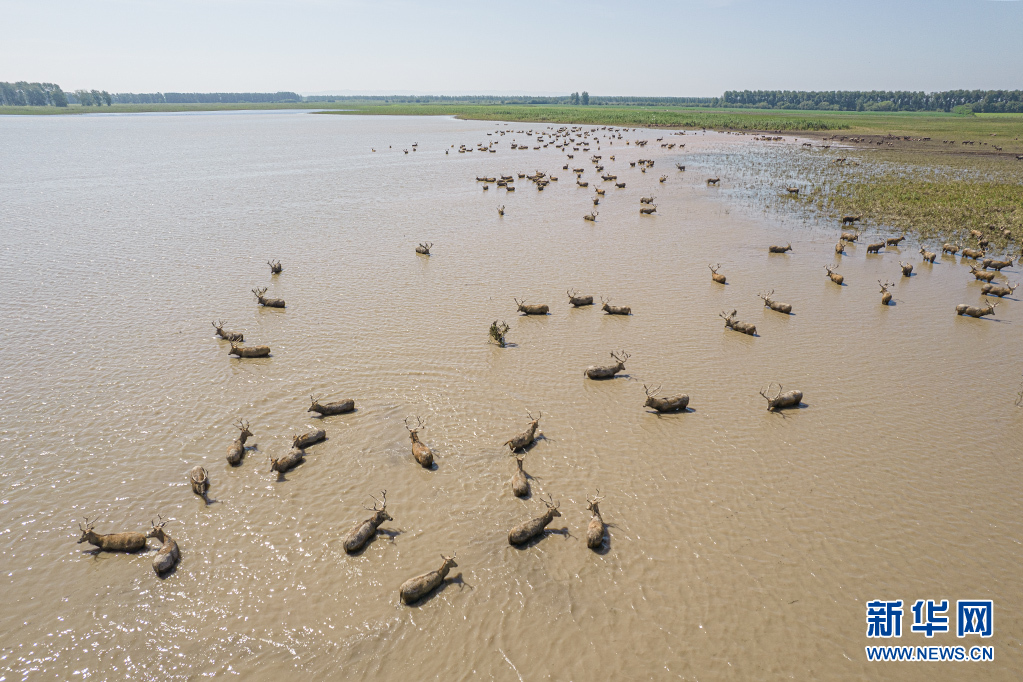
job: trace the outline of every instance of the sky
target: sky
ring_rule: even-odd
[[[815,0],[517,0],[510,2],[447,0],[416,2],[408,0],[0,0],[4,39],[0,43],[0,81],[53,81],[66,90],[95,89],[116,92],[260,92],[416,94],[563,94],[584,90],[597,95],[668,96],[719,96],[727,89],[870,90],[1023,89],[1023,0]]]

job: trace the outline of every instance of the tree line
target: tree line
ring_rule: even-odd
[[[58,85],[51,83],[31,83],[22,81],[13,83],[5,82],[0,82],[0,106],[47,106],[66,107],[69,103],[66,95]]]
[[[746,90],[742,91],[726,91],[717,106],[750,108],[855,111],[944,111],[963,110],[981,113],[1023,113],[1023,90],[954,90],[928,93],[908,91],[824,91]]]

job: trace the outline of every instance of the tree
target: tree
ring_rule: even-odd
[[[570,103],[574,105],[578,105],[579,103],[579,99],[580,97],[578,92],[573,92],[570,97]]]
[[[588,105],[589,103],[589,95],[587,91],[583,91],[581,94],[581,101],[582,105]]]

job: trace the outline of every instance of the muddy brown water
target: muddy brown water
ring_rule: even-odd
[[[580,189],[554,146],[537,150],[522,132],[540,125],[270,112],[250,113],[1,118],[0,223],[5,302],[0,333],[0,679],[195,679],[204,676],[494,680],[751,679],[954,679],[966,664],[866,663],[865,601],[905,599],[904,644],[995,645],[995,661],[968,668],[985,679],[1014,679],[1021,666],[1021,487],[1019,383],[1023,361],[1020,296],[1003,299],[992,319],[957,318],[955,304],[980,302],[980,287],[952,257],[921,265],[914,242],[869,258],[862,242],[840,260],[846,287],[826,280],[839,227],[763,213],[733,193],[722,157],[751,143],[735,135],[686,135],[684,151],[660,149],[661,130],[625,133],[651,145],[591,145],[626,189],[600,182],[585,152],[573,152],[592,187]],[[147,555],[92,555],[76,542],[84,515],[102,532],[143,529],[160,513],[182,551],[177,571],[160,581]],[[910,603],[926,599],[994,599],[994,638],[910,635]],[[535,496],[519,501],[509,490],[514,461],[500,444],[525,427],[527,410],[542,413],[542,438],[525,458]],[[346,556],[340,539],[384,488],[393,522],[360,555]],[[440,566],[440,554],[458,554],[451,581],[418,607],[399,607],[397,589],[405,579]],[[541,510],[540,491],[560,501],[562,514],[540,542],[519,550],[508,545],[507,530]],[[292,433],[319,426],[329,434],[283,482],[270,475],[268,457],[286,452]],[[209,324],[216,318],[274,352],[267,360],[231,360]],[[660,416],[643,409],[643,383],[691,395],[690,413]],[[599,488],[610,542],[600,553],[585,548],[585,498]],[[438,467],[426,472],[412,461],[404,417],[424,417]],[[758,391],[772,381],[804,391],[804,408],[770,415]],[[522,179],[512,195],[473,178],[538,170],[560,177],[541,193]],[[630,318],[568,307],[568,288],[633,307]],[[309,394],[356,399],[357,412],[320,420],[307,413]],[[254,447],[234,470],[223,459],[238,417],[250,420]],[[583,368],[608,361],[613,348],[631,353],[625,373],[613,381],[586,381]],[[209,468],[213,504],[206,506],[190,492],[187,473],[197,463]],[[733,309],[759,329],[757,338],[725,331],[718,312]],[[287,301],[286,311],[258,309],[250,290],[260,285]],[[517,317],[512,296],[552,306],[549,317]],[[769,289],[795,309],[791,317],[767,310],[755,294]],[[508,349],[485,342],[494,319],[510,322]],[[595,184],[608,187],[595,223],[585,222]],[[457,153],[458,144],[499,141],[497,153]],[[895,306],[881,307],[877,279],[893,279]],[[658,214],[640,217],[638,198],[653,193]],[[712,284],[707,264],[721,262],[728,285]],[[639,157],[657,159],[645,175],[627,163]],[[913,278],[900,277],[899,258],[916,264]],[[768,256],[767,245],[789,243],[792,253]],[[418,241],[434,242],[431,258],[413,252]],[[284,273],[270,277],[269,258],[281,259]]]

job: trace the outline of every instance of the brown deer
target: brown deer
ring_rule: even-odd
[[[842,232],[840,238],[848,242],[857,242],[859,235],[858,233]]]
[[[270,354],[270,346],[240,346],[232,342],[228,355],[240,358],[257,358],[268,357]]]
[[[292,444],[293,448],[303,450],[312,445],[326,440],[326,431],[323,429],[316,429],[305,433],[295,434],[292,438]]]
[[[897,246],[906,238],[904,234],[903,236],[885,239],[886,249],[888,245],[889,246]]]
[[[956,306],[956,312],[958,316],[967,315],[975,318],[979,318],[988,315],[993,315],[994,309],[998,304],[998,302],[990,302],[986,297],[984,300],[986,305],[983,307],[970,306],[966,304],[960,304]]]
[[[305,456],[304,450],[297,448],[293,448],[284,455],[278,458],[270,457],[271,467],[271,471],[276,471],[281,475],[303,463]]]
[[[882,239],[882,241],[878,243],[868,244],[866,249],[868,254],[879,254],[881,250],[885,248],[885,243]]]
[[[502,444],[509,447],[512,452],[522,450],[533,444],[539,421],[542,416],[542,411],[535,420],[527,410],[527,415],[530,421],[525,431],[515,436]]]
[[[719,264],[714,265],[708,265],[712,273],[712,281],[716,283],[722,284],[726,284],[726,276],[718,273],[718,269],[722,266]]]
[[[610,352],[611,357],[615,360],[615,364],[603,366],[591,366],[584,370],[584,374],[587,378],[594,379],[603,379],[614,378],[617,373],[625,370],[625,363],[630,355],[623,350],[619,352],[615,351]]]
[[[518,525],[511,530],[508,537],[510,544],[514,546],[523,545],[535,537],[542,534],[547,526],[552,522],[555,517],[560,517],[561,515],[558,509],[560,503],[554,503],[549,494],[547,500],[541,500],[547,508],[544,513]]]
[[[626,187],[626,183],[624,182],[615,182],[616,189],[617,188],[624,188]]]
[[[649,196],[651,197],[641,197],[639,201],[643,204],[652,204],[655,198],[654,196]]]
[[[913,272],[913,265],[907,262],[900,261],[899,264],[902,270],[903,277],[911,277]]]
[[[232,466],[236,466],[240,464],[245,452],[245,443],[247,439],[253,435],[249,430],[249,423],[240,419],[234,424],[240,431],[239,435],[231,444],[228,448],[227,455],[227,461]]]
[[[210,485],[208,471],[199,464],[191,469],[189,476],[192,492],[201,497],[206,505],[211,504],[208,496],[208,492]]]
[[[270,267],[272,275],[277,275],[281,273],[283,268],[281,262],[278,260],[269,261],[268,259],[267,263]]]
[[[611,305],[611,298],[605,299],[601,296],[602,306],[601,310],[610,315],[621,315],[626,316],[631,315],[631,307],[625,306],[617,306]]]
[[[1005,268],[1012,266],[1012,260],[997,260],[985,258],[982,262],[982,267],[985,269],[990,269],[1000,271]]]
[[[769,253],[785,253],[788,251],[793,250],[790,243],[784,247],[775,245],[769,246]]]
[[[605,196],[606,194],[606,190],[599,188],[595,188],[595,193],[600,196]]]
[[[592,222],[596,222],[595,221],[598,215],[598,212],[594,211],[589,214],[583,216],[584,220]]]
[[[986,253],[982,250],[978,250],[967,248],[961,250],[962,258],[971,258],[975,260],[982,260]]]
[[[153,560],[152,565],[157,576],[162,577],[173,569],[179,561],[180,553],[178,545],[164,530],[166,522],[162,520],[162,516],[158,516],[160,523],[151,522],[152,529],[146,533],[146,538],[155,538],[162,543]]]
[[[666,397],[656,397],[661,387],[659,386],[650,391],[644,383],[644,389],[646,396],[644,407],[650,407],[660,413],[674,412],[686,410],[689,403],[689,396],[686,394],[677,394]]]
[[[844,249],[847,243],[845,239],[840,239],[835,246],[835,255],[844,255]]]
[[[961,244],[953,245],[946,243],[942,247],[942,253],[943,255],[947,253],[954,256],[958,252],[961,247]]]
[[[593,296],[577,296],[578,292],[574,289],[567,292],[570,302],[573,307],[577,307],[593,305]]]
[[[516,497],[528,497],[530,491],[530,487],[527,474],[524,471],[523,466],[524,456],[514,456],[516,461],[516,469],[511,480],[511,485],[513,493]]]
[[[414,428],[409,426],[408,421],[410,417],[406,417],[405,422],[405,426],[409,432],[412,445],[412,455],[423,468],[429,469],[433,466],[434,458],[433,453],[429,447],[420,441],[418,434],[419,431],[425,428],[425,423],[416,415],[416,425]]]
[[[990,283],[988,283],[982,286],[981,293],[985,295],[993,295],[1000,298],[1002,297],[1011,295],[1020,284],[1003,286]]]
[[[767,409],[769,412],[787,408],[798,407],[801,403],[803,395],[802,391],[794,390],[783,393],[783,386],[778,383],[778,392],[773,398],[768,396],[767,393],[773,385],[773,381],[766,389],[760,391],[760,393],[768,402]]]
[[[78,543],[88,542],[98,548],[98,551],[119,552],[133,553],[142,550],[146,545],[146,536],[139,532],[128,532],[109,534],[98,534],[94,532],[94,525],[86,518],[84,528],[80,522],[79,527],[82,533]]]
[[[756,336],[756,328],[754,324],[739,321],[734,318],[738,311],[734,310],[726,315],[724,311],[719,312],[719,316],[723,318],[725,322],[725,327],[744,334]]]
[[[506,206],[502,205],[497,209],[498,211],[499,216],[504,216],[505,211],[505,207]]]
[[[385,521],[392,521],[393,519],[386,511],[386,490],[381,491],[382,499],[378,500],[371,496],[374,501],[373,508],[365,508],[374,513],[355,525],[346,535],[343,540],[343,545],[345,552],[350,554],[361,550],[365,545],[376,533],[379,526]],[[376,508],[379,503],[381,508]]]
[[[451,568],[458,566],[454,557],[441,556],[443,563],[440,569],[423,574],[410,579],[403,583],[399,589],[400,600],[407,605],[415,603],[437,588],[443,583]]]
[[[219,320],[212,323],[215,328],[217,336],[221,339],[239,343],[244,341],[244,337],[243,333],[226,331],[223,328],[224,322]]]
[[[978,269],[974,266],[970,265],[971,274],[973,274],[976,280],[988,282],[992,281],[997,274],[993,272],[983,271]]]
[[[707,178],[706,182],[708,186],[712,185],[716,185],[720,182],[720,178]]]
[[[286,307],[284,299],[267,298],[265,295],[267,288],[265,287],[254,289],[252,291],[255,295],[260,306],[272,308],[284,308]]]
[[[799,192],[800,192],[800,188],[796,187],[786,187],[786,192],[787,190],[788,194],[798,196]]]
[[[310,395],[311,405],[306,412],[315,412],[323,416],[330,416],[352,412],[355,408],[354,399],[345,399],[338,401],[323,404],[319,402],[319,398]]]
[[[517,305],[517,311],[527,315],[545,315],[549,314],[549,306],[545,304],[526,304],[522,301],[516,298],[513,298]]]
[[[657,209],[654,205],[653,207],[641,207],[638,212],[642,215],[651,215],[656,213]]]
[[[792,308],[790,304],[781,303],[773,300],[769,297],[773,296],[774,290],[772,290],[766,294],[757,294],[764,301],[764,305],[775,311],[786,314],[791,314]]]
[[[601,516],[598,505],[605,498],[599,495],[599,488],[596,495],[593,499],[587,498],[587,504],[586,509],[592,513],[592,517],[587,526],[586,539],[588,548],[596,550],[603,546],[606,529],[606,526]]]
[[[661,175],[659,179],[659,182],[663,184],[664,183],[666,183],[667,177],[666,175]]]
[[[923,247],[920,247],[919,252],[922,256],[924,262],[927,262],[933,264],[937,256],[937,254],[933,252],[926,251]]]
[[[853,225],[862,219],[862,214],[857,215],[845,215],[841,220],[842,225]]]
[[[588,187],[588,182],[586,181],[581,181],[577,176],[577,186],[585,188],[586,187]]]
[[[431,255],[430,249],[431,249],[433,245],[432,241],[427,243],[420,243],[415,249],[416,253],[427,256]]]
[[[882,304],[888,306],[892,299],[892,294],[888,291],[888,287],[894,286],[894,283],[886,281],[887,282],[882,283],[881,280],[877,280],[880,286],[880,292],[882,295]]]

